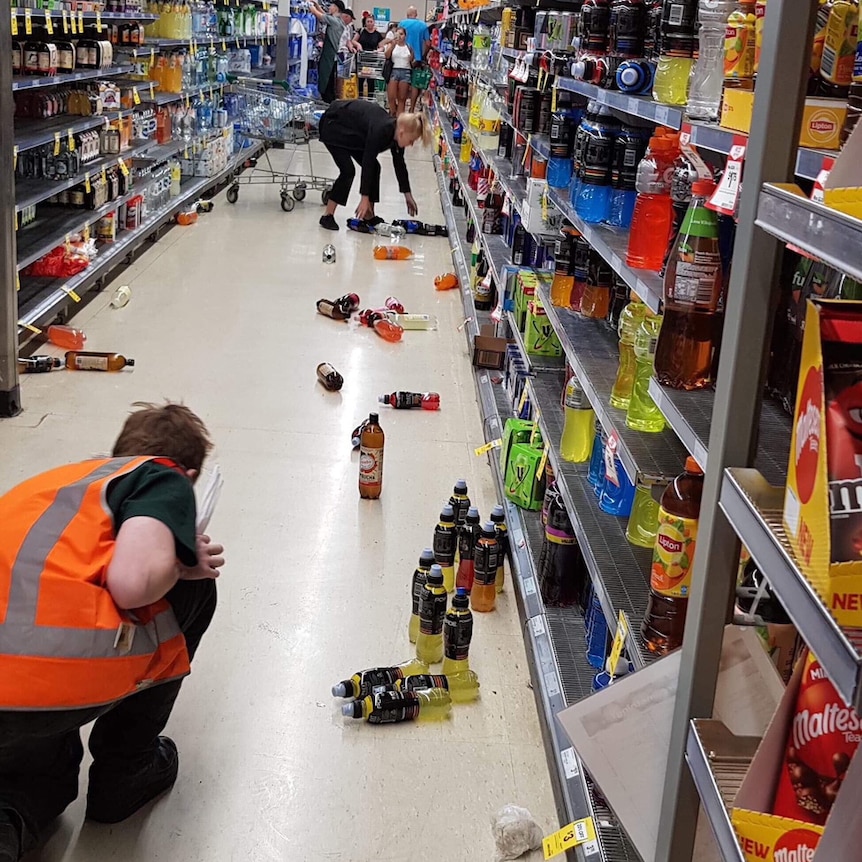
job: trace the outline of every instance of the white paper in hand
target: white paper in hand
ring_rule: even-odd
[[[198,502],[198,516],[196,530],[198,535],[204,534],[207,528],[218,501],[223,483],[223,479],[219,465],[215,465],[209,473],[207,481],[200,495]]]

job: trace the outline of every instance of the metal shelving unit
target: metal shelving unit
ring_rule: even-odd
[[[55,9],[50,10],[33,8],[29,10],[32,14],[36,13],[43,15],[49,11],[52,16],[62,17],[64,10],[69,16],[73,15],[86,21],[105,21],[122,20],[155,21],[158,16],[144,12],[112,12],[102,11],[98,13],[94,11],[74,11]],[[11,13],[23,18],[28,10],[24,7],[12,7]]]
[[[134,71],[134,67],[130,65],[117,65],[106,69],[94,70],[82,70],[50,76],[13,76],[11,89],[15,91],[61,85],[80,81],[101,79],[130,74]]]
[[[142,101],[160,106],[174,102],[184,100],[190,100],[207,93],[219,91],[226,85],[217,82],[211,84],[199,85],[177,92],[157,92],[147,97],[143,97]]]

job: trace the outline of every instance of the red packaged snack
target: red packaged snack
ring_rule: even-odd
[[[844,703],[813,654],[809,652],[806,657],[796,704],[785,751],[785,756],[773,807],[773,814],[821,826],[825,824],[852,758],[862,737],[862,724],[855,710]]]

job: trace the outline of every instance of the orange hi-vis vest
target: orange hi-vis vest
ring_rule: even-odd
[[[106,586],[106,574],[116,544],[113,517],[105,499],[109,484],[153,458],[137,457],[89,461],[57,468],[27,480],[0,498],[0,710],[43,710],[83,708],[112,703],[150,685],[184,676],[190,670],[185,641],[169,603],[164,599],[140,609],[125,612],[116,606]]]

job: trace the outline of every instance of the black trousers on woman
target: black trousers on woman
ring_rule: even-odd
[[[346,204],[355,175],[354,161],[362,167],[363,152],[333,145],[323,142],[339,170],[339,174],[329,193],[329,199],[342,206]],[[380,199],[380,167],[378,162],[372,179],[369,197],[372,203],[377,203]]]

